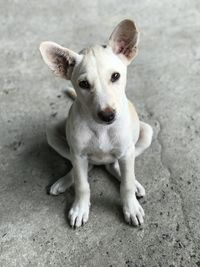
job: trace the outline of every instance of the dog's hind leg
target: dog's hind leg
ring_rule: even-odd
[[[62,120],[62,121],[52,124],[51,125],[47,127],[46,132],[48,144],[59,154],[63,157],[69,160],[70,160],[70,151],[66,138],[65,130],[66,124],[66,120]],[[72,169],[68,174],[62,177],[58,180],[48,189],[48,193],[52,195],[57,195],[66,191],[66,189],[70,187],[73,183],[73,180]]]
[[[58,195],[65,192],[68,188],[74,184],[73,169],[73,167],[70,172],[56,181],[53,185],[51,185],[48,191],[49,194],[54,195]],[[88,167],[88,171],[90,171],[92,169],[93,165],[89,165]]]
[[[51,186],[48,191],[49,194],[54,195],[58,195],[65,192],[74,182],[73,175],[73,168],[69,173],[59,179],[52,185]]]
[[[66,124],[66,120],[62,120],[62,121],[52,124],[51,125],[47,127],[46,132],[47,140],[49,145],[59,154],[63,157],[69,160],[70,160],[70,151],[66,138],[65,130]]]
[[[105,165],[106,170],[119,181],[121,181],[121,175],[118,161],[116,161],[113,163]],[[136,180],[135,179],[136,192],[136,196],[139,197],[144,197],[145,195],[145,190],[143,186]]]
[[[148,124],[141,121],[140,122],[140,131],[139,138],[135,146],[135,149],[136,157],[143,153],[150,145],[152,141],[153,132],[152,127]]]

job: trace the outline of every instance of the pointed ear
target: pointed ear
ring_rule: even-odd
[[[109,44],[112,48],[113,52],[119,56],[126,65],[130,64],[137,54],[138,49],[139,37],[139,31],[138,31],[134,22],[130,20],[123,20],[123,21],[119,23],[112,33],[109,40]]]
[[[39,48],[44,61],[55,74],[56,75],[66,79],[70,79],[74,66],[81,61],[82,57],[82,56],[72,51],[57,44],[53,42],[42,42]]]

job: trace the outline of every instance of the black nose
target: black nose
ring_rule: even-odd
[[[109,124],[113,122],[115,118],[115,110],[111,108],[107,108],[98,112],[98,116],[102,121],[107,123]]]

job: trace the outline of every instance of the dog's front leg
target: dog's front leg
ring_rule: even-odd
[[[121,179],[120,192],[125,220],[130,224],[136,225],[136,226],[143,223],[144,212],[137,199],[135,194],[136,190],[134,164],[135,166],[135,150],[134,146],[128,150],[125,156],[124,156],[120,159],[119,160],[120,169],[121,173]]]
[[[74,178],[75,192],[75,199],[73,204],[69,212],[69,217],[70,225],[76,227],[78,227],[82,225],[87,222],[89,217],[90,197],[90,190],[88,180],[88,161],[86,157],[82,157],[78,155],[73,155],[72,157],[73,171]]]

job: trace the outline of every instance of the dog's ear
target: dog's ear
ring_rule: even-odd
[[[137,54],[138,49],[139,37],[139,32],[134,22],[130,20],[122,20],[116,27],[112,33],[109,40],[109,44],[112,48],[113,52],[119,56],[126,65],[130,64],[130,62],[134,59]]]
[[[40,45],[40,51],[44,61],[55,74],[56,75],[66,79],[70,79],[71,77],[72,72],[75,65],[76,64],[81,61],[82,57],[82,56],[72,51],[57,44],[53,42],[42,42]]]

